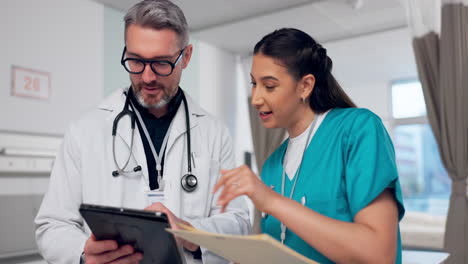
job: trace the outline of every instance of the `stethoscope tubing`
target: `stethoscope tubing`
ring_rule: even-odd
[[[122,117],[129,115],[128,116],[130,117],[131,127],[131,137],[130,150],[132,150],[133,149],[134,139],[135,121],[136,122],[135,118],[135,114],[128,109],[129,105],[129,101],[128,94],[127,96],[123,110],[118,114],[114,120],[112,130],[112,135],[113,139],[112,142],[112,146],[113,160],[117,170],[112,172],[112,176],[116,177],[120,174],[124,174],[132,172],[130,171],[125,171],[126,166],[127,167],[131,157],[131,151],[123,167],[121,169],[119,166],[116,157],[115,146],[115,142],[117,131],[118,123]],[[141,170],[140,166],[136,166],[133,171],[136,172],[138,167],[140,167],[140,171]]]
[[[124,92],[126,99],[123,110],[118,114],[114,120],[112,128],[112,138],[113,136],[112,145],[113,159],[117,170],[112,172],[112,174],[115,178],[121,174],[123,175],[141,170],[141,166],[137,166],[131,171],[127,171],[125,170],[129,163],[132,153],[134,142],[134,134],[136,118],[136,112],[139,114],[129,100],[128,92]],[[122,169],[118,164],[116,157],[115,146],[115,140],[117,132],[118,122],[127,114],[131,120],[131,128],[132,132],[131,134],[130,153]],[[185,113],[187,138],[187,167],[188,173],[183,176],[181,180],[181,185],[184,190],[188,192],[191,192],[195,190],[198,184],[198,180],[196,176],[192,174],[191,151],[191,143],[190,122],[188,104],[184,93],[181,89]],[[150,144],[155,160],[160,167],[159,161],[150,137],[146,130],[146,127],[142,124],[144,128],[145,136]],[[161,176],[158,171],[158,184]],[[166,148],[163,145],[161,151],[165,151]],[[140,120],[142,117],[137,116]],[[130,107],[133,111],[129,111]],[[165,138],[167,142],[167,135]],[[169,129],[168,131],[165,133],[169,133]]]
[[[188,174],[192,174],[191,162],[191,158],[190,156],[192,152],[191,151],[191,141],[190,122],[188,107],[188,104],[184,93],[182,91],[182,99],[184,104],[185,110],[187,135],[187,150],[188,170]]]

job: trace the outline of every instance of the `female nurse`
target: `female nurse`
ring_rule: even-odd
[[[252,88],[252,103],[256,108],[264,126],[268,128],[287,128],[289,137],[266,161],[262,169],[261,180],[246,166],[224,171],[213,192],[221,191],[217,203],[224,209],[233,198],[246,194],[262,213],[261,230],[307,257],[321,263],[401,263],[401,246],[399,223],[404,214],[404,209],[392,142],[379,117],[370,111],[356,107],[331,74],[332,62],[325,49],[306,33],[296,29],[284,28],[268,34],[255,45],[251,72]]]

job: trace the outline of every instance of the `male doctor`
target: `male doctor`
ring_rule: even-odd
[[[172,227],[177,222],[182,222],[207,231],[234,234],[246,234],[251,230],[246,202],[242,198],[231,204],[227,211],[222,213],[216,203],[217,199],[211,192],[220,175],[220,170],[234,168],[232,142],[225,127],[189,98],[179,87],[182,70],[188,66],[192,52],[192,46],[188,42],[188,27],[183,12],[168,0],[145,0],[132,7],[125,16],[125,46],[122,57],[122,64],[130,74],[131,87],[115,92],[98,107],[70,125],[52,171],[49,187],[35,221],[37,243],[43,257],[50,263],[137,263],[143,256],[128,245],[119,247],[114,240],[97,241],[86,226],[79,212],[80,203],[85,203],[166,212]],[[222,263],[227,261],[184,240],[185,256],[187,263]],[[182,178],[188,171],[188,156],[191,160],[192,174],[196,176],[196,187],[188,192],[182,186]],[[123,109],[137,113],[135,130],[132,135],[131,120],[128,115],[118,120],[114,139],[112,135],[114,120]],[[191,153],[187,155],[189,145],[184,99],[188,108]],[[163,198],[157,202],[150,198],[159,193]]]

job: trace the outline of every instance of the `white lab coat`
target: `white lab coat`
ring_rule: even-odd
[[[133,155],[127,169],[140,165],[142,170],[132,175],[113,177],[112,173],[116,168],[113,161],[111,132],[114,119],[122,109],[125,101],[123,90],[119,90],[106,99],[98,108],[93,110],[77,121],[72,123],[65,135],[64,141],[56,159],[51,176],[49,187],[35,221],[37,243],[42,256],[50,263],[78,263],[86,240],[90,233],[77,209],[82,203],[141,209],[149,205],[144,191],[148,189],[148,174],[146,158],[138,128],[135,129]],[[165,192],[167,199],[166,206],[177,216],[189,222],[197,228],[208,231],[233,234],[246,234],[250,232],[250,224],[247,205],[243,196],[231,202],[225,213],[220,214],[220,207],[216,205],[217,197],[210,192],[220,176],[219,169],[228,169],[234,166],[231,140],[225,127],[202,109],[187,96],[189,109],[191,132],[191,148],[194,158],[192,165],[192,173],[198,177],[198,188],[190,194],[182,190],[180,183],[181,177],[187,173],[187,152],[185,112],[182,103],[173,120],[166,151],[164,167],[164,178],[166,182]],[[129,152],[131,133],[129,118],[125,117],[118,124],[116,140],[116,152],[120,167],[124,164]],[[201,248],[203,263],[222,263],[226,261]],[[186,262],[197,263],[190,254],[186,253]]]

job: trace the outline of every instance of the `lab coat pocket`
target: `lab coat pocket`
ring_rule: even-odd
[[[197,177],[198,183],[197,188],[192,192],[184,192],[184,213],[186,217],[191,218],[205,217],[209,216],[210,209],[211,205],[211,201],[213,196],[211,191],[219,174],[220,167],[218,162],[204,157],[194,157],[196,166],[193,170],[193,174]]]

